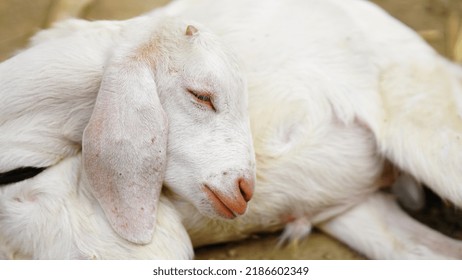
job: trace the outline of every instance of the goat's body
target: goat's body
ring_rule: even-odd
[[[209,220],[199,216],[192,219],[192,208],[184,211],[186,225],[195,245],[233,240],[261,231],[281,228],[289,221],[285,234],[298,237],[309,232],[311,225],[322,225],[336,215],[330,223],[336,225],[346,220],[350,223],[349,231],[330,230],[336,226],[322,226],[325,230],[368,256],[375,258],[462,258],[462,243],[440,235],[427,242],[413,240],[410,235],[436,236],[430,229],[413,223],[392,225],[391,220],[407,220],[404,212],[396,210],[386,214],[383,205],[394,208],[393,202],[379,195],[369,198],[379,187],[385,158],[389,158],[400,168],[413,174],[445,198],[462,207],[460,184],[460,137],[462,133],[459,105],[462,92],[460,88],[460,69],[451,66],[424,42],[419,36],[366,1],[239,1],[179,0],[166,8],[172,13],[201,22],[223,37],[226,43],[241,56],[248,79],[252,130],[257,158],[257,183],[255,195],[246,215],[231,223]],[[356,205],[355,211],[364,215],[353,220],[346,209]],[[376,206],[378,214],[387,215],[379,223],[376,216],[366,214]],[[396,227],[393,237],[387,237],[387,227]],[[406,243],[398,249],[393,244]]]
[[[192,258],[192,248],[187,234],[181,223],[180,216],[171,203],[163,197],[159,204],[157,226],[153,238],[157,241],[145,246],[141,246],[128,242],[115,234],[96,200],[90,193],[87,182],[81,175],[81,156],[73,156],[46,170],[32,179],[14,184],[10,187],[1,188],[0,196],[0,222],[1,226],[0,243],[0,256],[9,259],[31,258],[36,259],[182,259]]]
[[[165,12],[201,22],[216,32],[240,57],[248,81],[250,117],[257,161],[257,183],[254,197],[245,216],[229,221],[205,218],[190,204],[172,195],[173,203],[183,216],[185,225],[195,246],[240,239],[257,232],[281,229],[288,224],[286,234],[291,237],[300,237],[308,233],[312,225],[320,227],[369,257],[382,258],[462,258],[462,245],[410,220],[387,198],[375,193],[381,185],[385,157],[389,158],[399,167],[425,182],[444,198],[462,206],[462,191],[457,188],[462,179],[460,173],[460,143],[458,139],[462,132],[458,108],[460,71],[441,58],[416,35],[369,4],[360,0],[301,1],[250,1],[179,0],[165,8]],[[95,56],[87,66],[78,59],[63,64],[74,77],[78,77],[77,90],[64,97],[66,113],[77,113],[71,118],[62,118],[56,127],[46,131],[56,131],[68,137],[70,143],[62,142],[62,149],[51,146],[43,154],[54,154],[41,165],[55,164],[62,158],[78,153],[81,133],[90,116],[102,72],[100,68],[107,56],[107,48],[92,46],[102,52],[91,52]],[[162,250],[135,252],[121,243],[109,249],[103,242],[111,232],[107,222],[102,222],[104,230],[99,231],[93,222],[96,241],[85,240],[83,236],[67,238],[97,248],[98,252],[69,255],[22,253],[36,257],[128,257],[162,257]],[[117,24],[109,22],[103,24],[74,21],[37,36],[35,49],[39,48],[41,40],[66,36],[63,29],[104,34],[103,47],[117,32]],[[38,90],[33,87],[19,90],[48,98],[50,88],[61,94],[58,82]],[[61,189],[51,184],[42,188],[62,199],[63,206],[74,199],[75,194],[60,195]],[[25,182],[8,187],[2,194],[2,203],[6,203],[10,189],[30,185]],[[172,242],[177,239],[155,235],[153,243]],[[185,257],[189,253],[186,245],[178,250],[178,254],[164,257]],[[77,177],[79,166],[75,163],[74,171],[69,170],[61,176]],[[82,247],[61,244],[61,250],[82,251]],[[428,241],[412,238],[413,234],[432,237]],[[388,240],[387,224],[396,228]],[[52,109],[37,107],[36,112],[46,114]],[[10,107],[18,112],[26,109],[17,104]],[[406,246],[394,247],[400,239],[406,240]],[[7,73],[12,66],[4,64],[0,71]],[[10,243],[19,242],[12,230]],[[85,42],[79,40],[74,47],[81,48]],[[176,231],[161,223],[160,229]],[[21,167],[31,159],[25,159],[17,164]],[[64,133],[59,129],[70,127],[72,131]],[[52,142],[36,143],[42,148]],[[395,226],[390,223],[391,218],[399,221]],[[433,115],[435,105],[441,110]],[[168,202],[162,200],[161,204],[168,208]],[[12,195],[7,203],[15,203]],[[346,222],[350,228],[341,229]],[[74,78],[64,84],[73,84]],[[37,241],[24,239],[31,244]],[[68,191],[75,192],[70,185]]]

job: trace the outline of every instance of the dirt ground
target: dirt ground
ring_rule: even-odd
[[[12,53],[25,45],[29,37],[42,28],[46,28],[54,21],[71,16],[92,19],[122,19],[134,16],[169,2],[169,0],[0,0],[0,61],[9,57]],[[397,18],[415,30],[442,54],[458,62],[462,62],[462,0],[372,0]],[[196,259],[361,259],[365,258],[341,243],[318,231],[314,231],[308,238],[297,244],[292,244],[282,247],[276,247],[278,233],[257,235],[245,241],[205,247],[197,250]],[[447,205],[428,192],[427,207],[421,211],[410,213],[415,217],[424,221],[428,224],[453,237],[462,238],[462,214],[453,207]]]

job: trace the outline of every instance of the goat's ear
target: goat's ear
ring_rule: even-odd
[[[84,173],[90,185],[90,189],[102,208],[113,229],[123,238],[134,243],[143,244],[151,242],[156,220],[156,210],[159,199],[166,163],[167,127],[167,118],[161,106],[152,72],[148,65],[135,62],[110,64],[105,71],[92,115],[83,135],[83,163]]]

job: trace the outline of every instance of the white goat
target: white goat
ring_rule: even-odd
[[[379,192],[379,187],[391,181],[385,164],[387,160],[429,186],[444,198],[462,207],[462,176],[459,172],[462,126],[460,119],[461,70],[440,57],[415,34],[368,2],[357,0],[253,0],[179,0],[153,14],[165,13],[195,20],[210,28],[240,56],[248,82],[250,118],[257,162],[257,187],[246,214],[231,221],[206,218],[198,210],[204,212],[198,203],[191,203],[190,193],[165,180],[173,193],[167,194],[181,213],[184,224],[195,246],[243,238],[256,232],[286,228],[284,238],[299,238],[309,233],[312,225],[319,227],[370,258],[462,258],[462,243],[444,236],[416,222],[399,209],[393,199]],[[61,37],[64,45],[71,46],[71,38],[82,32],[98,32],[111,39],[120,22],[91,23],[83,21],[70,21],[38,35],[35,40],[35,50],[52,38]],[[4,188],[13,193],[20,192],[19,184],[31,187],[33,181],[54,170],[62,182],[73,176],[78,168],[70,167],[67,173],[55,169],[69,161],[80,162],[77,155],[30,179]],[[154,237],[152,243],[132,249],[116,248],[109,257],[149,257],[141,251],[155,243],[173,241]],[[45,248],[45,241],[55,241],[44,231],[40,231],[41,236],[31,236]],[[91,248],[100,252],[99,242],[105,242],[106,237],[94,234]],[[188,172],[181,164],[182,158],[175,158],[179,168],[171,167],[179,177]],[[57,194],[56,186],[41,185],[39,190]],[[1,215],[12,217],[14,212],[0,205]],[[76,255],[88,257],[105,255],[83,253],[81,248]],[[211,199],[224,208],[229,207],[225,199],[224,205],[211,195]],[[74,40],[80,50],[87,42]],[[156,231],[165,227],[159,218]],[[166,178],[174,177],[167,165]],[[11,223],[18,226],[22,220],[16,218]],[[44,220],[36,219],[39,226],[45,226]],[[8,198],[4,190],[1,204]],[[110,228],[105,221],[103,225],[109,234]],[[2,216],[0,231],[4,234]],[[86,228],[87,221],[77,227]],[[77,98],[67,97],[80,104]],[[208,157],[215,162],[215,154]],[[67,36],[71,29],[78,30]],[[29,251],[28,256],[38,256]],[[170,134],[174,125],[169,124]],[[63,196],[62,203],[69,199]]]
[[[396,206],[394,201],[376,191],[389,177],[383,165],[386,160],[425,183],[443,198],[462,208],[462,159],[460,155],[462,151],[462,70],[441,57],[414,32],[367,1],[355,0],[257,0],[253,1],[235,0],[177,0],[166,8],[167,12],[201,22],[221,37],[227,45],[240,55],[248,82],[251,125],[257,160],[257,182],[255,194],[247,214],[231,223],[208,220],[198,215],[193,216],[191,208],[183,205],[176,207],[186,216],[185,223],[194,245],[231,240],[274,227],[281,227],[290,221],[283,236],[298,237],[307,234],[313,224],[371,258],[462,258],[462,243],[448,238],[425,227],[410,218]]]
[[[40,43],[1,64],[0,113],[0,170],[4,183],[11,183],[1,189],[0,204],[0,237],[3,254],[8,257],[23,256],[34,258],[114,258],[191,257],[191,244],[172,207],[164,199],[157,206],[163,181],[171,190],[180,190],[183,197],[197,206],[203,214],[213,217],[233,218],[244,213],[252,195],[255,178],[255,163],[247,109],[247,95],[244,83],[233,57],[224,50],[213,35],[180,21],[160,15],[151,17],[142,17],[123,22],[95,23],[99,28],[86,30]],[[15,183],[10,177],[44,167],[48,169],[28,180]],[[155,228],[157,208],[166,213]],[[139,244],[151,244],[138,253]],[[82,146],[82,168],[78,165]],[[172,242],[180,243],[172,250]],[[111,227],[100,220],[107,219]]]

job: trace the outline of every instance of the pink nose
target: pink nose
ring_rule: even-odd
[[[204,185],[204,191],[211,202],[214,208],[219,215],[225,218],[232,219],[239,215],[244,214],[247,208],[247,202],[252,198],[254,189],[254,184],[253,180],[248,180],[243,178],[239,178],[236,182],[235,188],[231,194],[225,194],[218,190],[210,188],[208,185]]]

